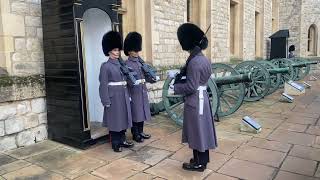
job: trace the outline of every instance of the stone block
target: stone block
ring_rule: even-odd
[[[16,136],[5,136],[7,137],[0,138],[0,151],[5,151],[17,148],[15,137]]]
[[[30,6],[30,13],[28,13],[32,16],[41,16],[41,5],[39,4],[32,4],[28,5]]]
[[[37,98],[39,99],[35,99],[31,100],[31,105],[33,114],[34,113],[42,113],[46,111],[46,106],[45,99],[43,98]]]
[[[16,14],[23,15],[27,14],[28,12],[29,14],[29,7],[27,3],[23,2],[16,1],[18,2],[13,2],[11,5],[11,11]]]
[[[2,14],[2,19],[3,29],[2,34],[0,31],[0,35],[11,36],[25,36],[25,28],[24,17],[20,15],[8,14]]]
[[[39,117],[38,116],[39,120],[39,124],[47,124],[47,113],[42,113],[38,115]]]
[[[40,64],[44,64],[43,63],[37,62],[13,62],[13,75],[22,76],[38,74],[40,73]]]
[[[15,38],[15,50],[18,51],[25,51],[26,49],[26,42],[25,38]]]
[[[4,120],[10,117],[13,117],[17,112],[16,106],[13,104],[7,104],[1,105],[0,103],[0,120]]]
[[[4,37],[0,37],[0,52],[12,52],[14,51],[14,47],[13,38],[12,36],[8,36]]]
[[[41,17],[30,16],[26,16],[25,19],[25,25],[27,26],[38,27],[42,26]]]
[[[24,123],[25,126],[25,129],[27,129],[35,127],[39,125],[39,119],[38,114],[31,114],[24,117],[25,122]]]
[[[26,0],[26,2],[37,4],[40,4],[41,2],[41,0]]]
[[[4,125],[4,121],[0,121],[0,137],[4,136],[5,132]]]
[[[42,48],[40,40],[36,38],[28,38],[26,44],[28,52],[29,51],[34,51],[32,52],[36,51],[36,52],[41,50],[41,46]]]
[[[31,61],[30,60],[30,58],[27,52],[26,53],[26,49],[24,49],[24,51],[17,52],[13,53],[12,57],[12,61],[17,62],[23,62],[23,63]]]
[[[21,101],[23,102],[19,102],[17,105],[17,114],[20,115],[27,114],[25,113],[31,112],[31,108],[30,103],[29,101]]]
[[[2,13],[6,13],[10,12],[10,0],[1,0],[0,3],[0,12]]]
[[[37,127],[32,129],[33,133],[35,136],[35,141],[37,142],[42,141],[48,138],[48,134],[47,127],[44,123],[43,125],[41,125]]]
[[[31,55],[31,61],[44,61],[44,56],[43,52],[32,52]]]
[[[37,28],[37,36],[40,40],[41,39],[43,38],[43,29],[41,28]]]
[[[36,37],[37,33],[37,28],[35,27],[26,27],[26,36],[29,37]]]
[[[23,117],[12,117],[14,118],[10,118],[6,120],[5,121],[5,134],[11,134],[15,133],[20,132],[24,129],[24,121]]]
[[[28,130],[18,133],[17,137],[16,140],[17,138],[17,143],[18,147],[27,146],[35,143],[35,136],[31,130]]]

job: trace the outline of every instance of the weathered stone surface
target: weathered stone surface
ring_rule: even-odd
[[[237,180],[237,178],[235,178],[228,176],[216,173],[213,173],[205,179],[210,180]]]
[[[15,38],[15,50],[17,51],[21,51],[26,50],[26,42],[24,38]]]
[[[141,171],[147,168],[149,166],[148,165],[128,159],[123,158],[118,160],[117,160],[105,166],[99,168],[92,172],[93,175],[104,178],[105,179],[125,179],[137,173],[137,171]]]
[[[47,113],[40,113],[38,116],[39,120],[39,124],[46,124],[47,122]]]
[[[16,108],[14,104],[0,104],[0,120],[5,120],[9,117],[13,117],[17,112]]]
[[[40,64],[43,64],[39,62],[14,62],[13,65],[13,74],[19,76],[33,75],[41,73],[40,72]]]
[[[45,100],[44,98],[37,98],[39,99],[35,99],[31,100],[31,105],[33,114],[34,113],[42,113],[46,111],[46,107]]]
[[[30,58],[28,54],[24,49],[23,51],[14,53],[12,56],[12,60],[16,62],[29,62],[30,60]]]
[[[17,114],[19,115],[23,115],[31,111],[31,108],[30,101],[21,101],[23,102],[19,102],[17,105]]]
[[[35,38],[28,38],[26,42],[27,50],[30,51],[39,51],[41,48],[41,43],[39,39]]]
[[[309,134],[293,132],[279,129],[275,131],[268,137],[268,139],[277,141],[301,145],[310,146],[314,143],[315,137],[314,135],[309,135]]]
[[[320,133],[320,126],[311,126],[307,129],[306,133],[311,134],[318,135],[319,137]]]
[[[33,133],[35,136],[35,141],[37,142],[42,141],[48,138],[47,125],[45,124],[43,124],[37,127],[32,129]]]
[[[316,161],[308,160],[295,157],[289,156],[288,155],[281,167],[281,170],[283,170],[295,173],[309,176],[313,176],[314,173],[316,169],[317,163]]]
[[[279,171],[275,179],[273,180],[316,180],[316,178],[314,178],[306,176],[301,175],[288,172],[284,171]]]
[[[11,5],[11,11],[15,13],[16,14],[21,14],[23,15],[28,13],[29,11],[29,7],[27,3],[23,2],[13,2]]]
[[[288,152],[290,149],[291,145],[286,143],[276,142],[278,141],[272,141],[264,139],[257,138],[253,138],[252,140],[247,143],[247,145],[256,147],[266,149],[275,150],[273,151]]]
[[[298,157],[311,160],[320,161],[320,149],[316,148],[309,147],[303,146],[295,145],[291,151],[290,151],[289,155]]]
[[[3,164],[4,165],[14,162],[16,159],[4,154],[0,154],[0,168]]]
[[[86,175],[83,175],[75,179],[76,180],[103,180],[103,179],[93,175],[89,174],[84,174]]]
[[[42,25],[41,22],[41,18],[39,17],[30,16],[26,16],[25,18],[25,22],[26,26],[31,26],[40,27]]]
[[[5,26],[2,26],[3,30],[2,33],[0,31],[0,36],[1,34],[8,36],[25,36],[25,28],[24,17],[20,15],[11,14],[7,13],[3,14],[2,15],[2,24],[5,24]]]
[[[36,37],[37,33],[37,28],[35,27],[26,27],[26,36],[29,37]]]
[[[35,137],[31,130],[28,130],[18,133],[17,138],[17,144],[19,147],[26,146],[30,145],[35,143]]]
[[[15,118],[10,118],[6,120],[5,121],[5,130],[6,134],[11,134],[19,132],[23,130],[24,128],[24,118],[22,117],[13,117]]]
[[[32,165],[10,173],[3,175],[6,179],[21,179],[26,177],[30,177],[32,179],[46,179],[63,180],[64,178],[64,177],[60,175],[46,170],[38,166],[34,165]]]
[[[41,28],[37,28],[37,36],[40,40],[41,39],[43,38],[43,29]]]
[[[277,128],[282,129],[284,129],[285,130],[299,132],[303,132],[307,129],[307,125],[302,124],[298,124],[286,122],[283,123]]]
[[[147,146],[146,146],[137,151],[132,153],[125,157],[127,158],[136,161],[141,162],[145,164],[154,165],[171,154],[171,152],[155,148]]]
[[[262,180],[266,180],[271,179],[274,172],[274,169],[270,167],[249,162],[236,159],[232,159],[226,163],[219,171],[218,169],[218,173],[220,173],[231,176],[240,178],[241,179],[250,179],[255,180],[257,179]]]
[[[30,11],[29,15],[34,16],[41,16],[41,5],[39,4],[32,4],[28,5],[30,6]]]
[[[15,137],[16,136],[7,136],[0,138],[0,151],[4,151],[12,149],[17,148]]]
[[[25,128],[26,129],[27,129],[35,127],[39,125],[39,123],[38,114],[30,114],[25,116],[24,115],[25,124],[24,122]]]
[[[15,171],[22,168],[30,165],[32,163],[26,162],[28,161],[19,160],[8,164],[0,165],[0,175],[2,175],[10,172]]]
[[[31,60],[34,61],[43,61],[44,60],[44,56],[42,52],[32,52],[31,55]]]
[[[0,137],[4,136],[5,134],[4,121],[0,121]]]

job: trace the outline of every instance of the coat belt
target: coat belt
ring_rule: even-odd
[[[147,81],[144,79],[139,79],[135,81],[137,82],[135,83],[139,84],[143,84]]]
[[[127,82],[125,81],[121,81],[117,82],[109,82],[108,85],[111,86],[123,86],[127,85]]]
[[[208,86],[199,86],[197,90],[199,91],[199,114],[202,115],[203,115],[204,101],[204,97],[203,92],[206,91],[207,87]]]

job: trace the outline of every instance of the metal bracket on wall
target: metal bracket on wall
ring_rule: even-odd
[[[126,9],[122,7],[120,6],[122,5],[116,4],[110,4],[112,10],[118,13],[119,14],[123,14],[127,12],[127,9]]]

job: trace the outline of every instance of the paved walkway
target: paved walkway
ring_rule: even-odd
[[[310,82],[312,89],[308,89],[305,95],[296,97],[295,102],[290,104],[279,102],[280,91],[258,102],[244,104],[237,113],[229,117],[222,119],[222,122],[217,124],[217,132],[219,140],[219,147],[215,150],[210,152],[211,156],[211,161],[204,173],[183,171],[181,167],[182,162],[190,160],[191,150],[185,145],[180,143],[181,133],[181,128],[172,123],[165,114],[154,117],[151,123],[147,124],[146,131],[152,134],[152,138],[141,144],[136,145],[134,149],[125,151],[121,153],[114,153],[109,144],[96,145],[88,150],[83,151],[50,141],[46,141],[35,145],[7,152],[0,154],[0,179],[66,179],[89,180],[116,179],[134,179],[138,180],[151,179],[200,179],[223,180],[245,179],[258,180],[270,179],[281,180],[309,180],[320,179],[320,123],[319,119],[320,113],[320,80]],[[259,135],[239,132],[239,122],[244,115],[249,115],[261,122],[263,129]]]

